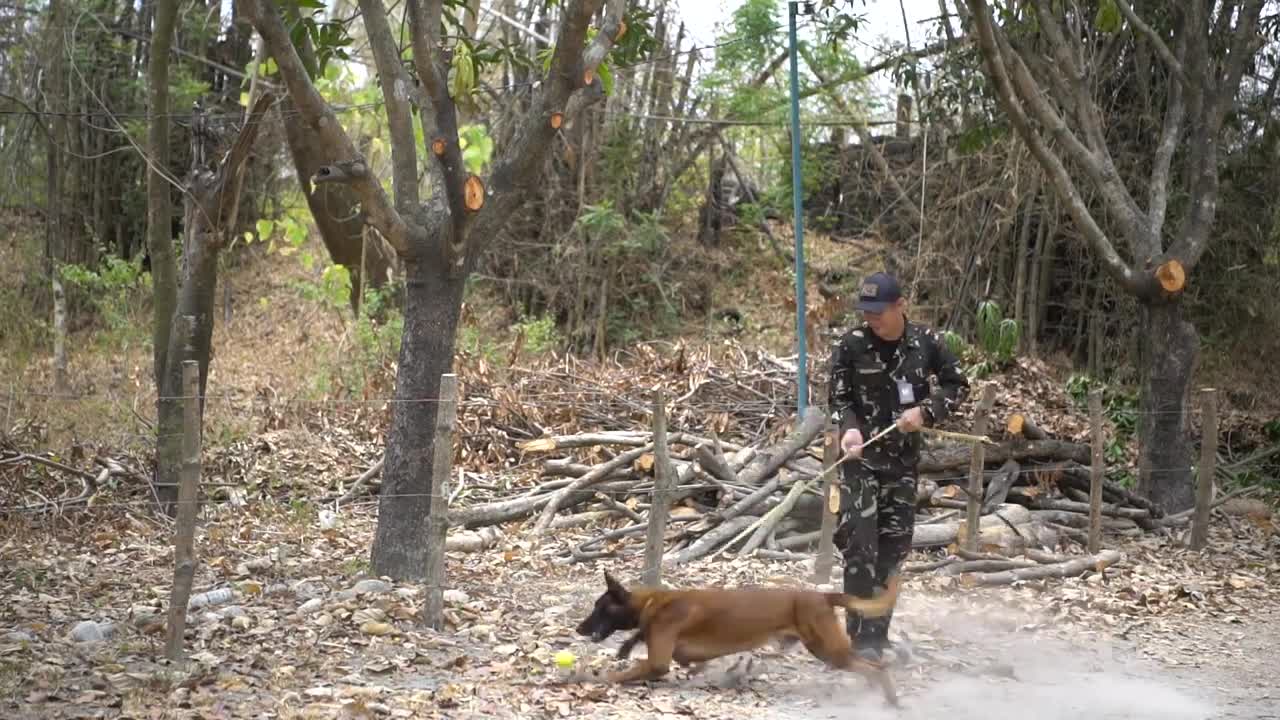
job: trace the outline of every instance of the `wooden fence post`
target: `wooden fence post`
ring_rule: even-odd
[[[826,584],[830,582],[832,570],[834,566],[834,546],[833,537],[838,515],[840,498],[837,477],[841,471],[837,469],[827,473],[822,484],[821,494],[823,501],[819,539],[812,582],[816,584]],[[840,455],[838,427],[828,421],[824,444],[823,461],[824,472],[834,466]]]
[[[8,433],[10,426],[13,408],[16,403],[16,384],[12,380],[9,385],[9,393],[4,424],[0,429],[0,434]]]
[[[648,516],[644,567],[642,581],[645,585],[656,586],[660,583],[665,534],[668,522],[672,477],[667,436],[664,392],[659,389],[654,392],[653,409],[653,440],[655,457],[654,470],[654,490]]]
[[[183,416],[182,462],[180,474],[174,548],[175,572],[169,607],[165,657],[176,662],[182,656],[187,607],[191,592],[196,564],[194,548],[194,537],[198,506],[201,469],[201,423],[198,361],[185,359],[182,364]]]
[[[1102,493],[1105,469],[1104,460],[1104,434],[1101,391],[1093,388],[1089,394],[1088,399],[1091,427],[1091,471],[1089,511],[1088,553],[1097,554],[1101,548]]]
[[[974,442],[972,450],[967,502],[966,525],[964,544],[966,550],[976,552],[978,548],[978,538],[980,526],[980,514],[983,497],[984,443]],[[973,434],[979,436],[986,436],[989,418],[995,399],[995,384],[990,382],[984,385],[980,402],[975,415]]]
[[[1203,549],[1207,543],[1216,462],[1218,430],[1217,403],[1216,391],[1212,388],[1203,388],[1202,393],[1202,434],[1200,463],[1198,468],[1194,510],[1190,538],[1190,548],[1197,551]]]
[[[426,595],[423,607],[423,620],[428,627],[439,630],[443,624],[443,597],[445,582],[448,482],[452,464],[453,448],[452,438],[458,397],[456,374],[448,373],[441,376],[433,445],[432,480],[430,490],[429,526],[425,564]]]

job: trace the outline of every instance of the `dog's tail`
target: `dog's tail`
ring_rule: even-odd
[[[895,606],[901,583],[900,575],[894,575],[888,579],[884,591],[870,598],[862,598],[844,593],[825,593],[824,597],[832,607],[843,607],[847,610],[855,611],[866,617],[880,617],[889,613]]]

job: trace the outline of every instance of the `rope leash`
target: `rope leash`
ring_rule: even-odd
[[[997,445],[989,437],[930,428],[920,428],[918,432],[970,443],[981,443],[987,445]],[[849,460],[854,459],[852,451],[844,451],[836,461],[805,483],[809,485],[817,482]],[[874,435],[860,446],[864,449],[884,437],[897,428],[895,422]],[[832,486],[828,501],[833,513],[838,506],[838,492],[836,487]],[[1009,525],[1009,521],[1001,517],[1000,519]]]

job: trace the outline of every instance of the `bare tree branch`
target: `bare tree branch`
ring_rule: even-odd
[[[250,110],[244,126],[240,131],[220,167],[220,186],[217,213],[217,226],[221,231],[217,239],[220,244],[226,242],[225,231],[235,227],[235,216],[238,211],[245,166],[253,145],[257,138],[265,115],[276,99],[271,90],[266,90],[257,99]]]
[[[1182,134],[1182,125],[1186,112],[1184,93],[1184,74],[1180,78],[1176,77],[1169,83],[1164,122],[1160,140],[1155,153],[1148,188],[1148,219],[1151,229],[1150,239],[1157,241],[1157,247],[1144,247],[1141,251],[1150,257],[1160,252],[1159,242],[1166,219],[1168,199],[1168,182],[1172,160]],[[1180,67],[1186,52],[1186,35],[1179,33],[1177,41],[1175,59]]]
[[[1003,33],[992,24],[984,23],[991,30],[993,39],[1000,45],[1000,55],[1013,70],[1013,88],[1022,101],[1028,104],[1040,123],[1058,140],[1084,170],[1101,194],[1110,211],[1115,214],[1125,235],[1130,238],[1141,238],[1145,230],[1140,211],[1110,159],[1109,153],[1104,149],[1096,153],[1088,148],[1068,126],[1062,116],[1055,109],[1032,75],[1019,54],[1012,49]],[[1084,96],[1081,102],[1092,102],[1090,97]],[[983,13],[989,23],[989,14],[984,8]]]
[[[442,259],[455,277],[465,271],[467,230],[480,207],[469,207],[466,196],[468,182],[479,183],[478,177],[471,181],[464,164],[458,135],[457,108],[447,86],[448,66],[452,53],[445,53],[440,45],[440,26],[443,0],[408,0],[407,9],[412,39],[414,63],[434,113],[434,129],[427,138],[428,145],[439,166],[449,212],[448,234],[442,241]],[[483,202],[483,193],[478,200]]]
[[[1107,154],[1106,143],[1096,105],[1092,100],[1082,57],[1083,49],[1078,35],[1072,35],[1073,40],[1068,40],[1050,6],[1049,0],[1035,0],[1034,5],[1042,32],[1048,39],[1059,66],[1049,73],[1062,78],[1066,97],[1071,97],[1078,123],[1084,129],[1086,145],[1101,158]]]
[[[492,201],[486,204],[477,221],[476,237],[492,238],[511,214],[523,203],[537,178],[544,150],[552,141],[558,131],[552,122],[553,114],[566,112],[571,96],[580,89],[587,95],[574,106],[580,108],[603,97],[603,87],[596,69],[617,38],[625,5],[624,0],[608,0],[604,19],[590,47],[580,54],[574,49],[583,47],[591,17],[601,8],[601,0],[574,0],[565,7],[549,71],[521,126],[495,165],[490,181]],[[479,247],[470,247],[468,259],[473,262],[479,253]]]
[[[339,168],[323,168],[310,181],[315,182],[337,181],[349,184],[359,197],[370,222],[399,253],[407,254],[413,244],[413,238],[421,235],[422,229],[408,221],[396,211],[377,180],[371,173],[367,162],[354,146],[333,112],[315,88],[307,74],[273,0],[245,0],[241,5],[242,11],[258,31],[275,61],[301,116],[298,120],[311,124],[324,141],[338,150],[338,154],[351,158]]]
[[[584,51],[583,58],[584,72],[595,72],[614,44],[619,38],[619,32],[625,7],[625,0],[609,0],[606,10],[606,16],[602,27],[588,48]],[[595,6],[588,14],[588,18],[600,8],[599,0],[596,0]]]
[[[1127,289],[1139,294],[1153,280],[1134,272],[1117,253],[1114,246],[1089,212],[1063,162],[1048,146],[1047,142],[1035,130],[1014,90],[1002,56],[1002,50],[998,45],[989,8],[984,0],[967,0],[973,22],[977,30],[977,39],[988,74],[1013,126],[1053,181],[1056,191],[1102,263],[1105,270]],[[1003,52],[1009,52],[1006,46]]]
[[[1188,79],[1183,64],[1183,53],[1173,53],[1168,46],[1160,36],[1152,27],[1139,18],[1127,0],[1115,0],[1119,9],[1127,20],[1155,49],[1157,53],[1168,66],[1171,72],[1182,85],[1188,84]]]
[[[386,9],[382,0],[359,0],[364,25],[373,54],[385,103],[391,140],[392,172],[395,206],[402,215],[410,214],[419,202],[416,146],[409,100],[413,85],[400,62],[398,48],[387,19]]]
[[[1208,58],[1204,58],[1206,97],[1201,99],[1201,118],[1197,124],[1198,134],[1191,142],[1198,152],[1192,154],[1199,161],[1193,166],[1192,195],[1194,200],[1184,230],[1169,250],[1169,255],[1179,259],[1188,270],[1196,264],[1206,248],[1210,231],[1215,220],[1219,186],[1217,161],[1218,157],[1219,137],[1226,112],[1237,94],[1247,61],[1257,50],[1257,26],[1264,0],[1248,0],[1241,8],[1228,44],[1225,38],[1220,41],[1229,48],[1223,73],[1219,75]],[[1225,34],[1228,29],[1220,16],[1218,25]],[[1203,46],[1208,44],[1208,38],[1200,41]]]

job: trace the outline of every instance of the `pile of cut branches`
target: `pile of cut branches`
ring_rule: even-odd
[[[721,556],[810,561],[818,543],[825,503],[822,495],[824,416],[814,411],[777,438],[738,444],[716,436],[675,430],[667,436],[673,481],[664,562],[670,566]],[[490,502],[450,510],[451,523],[471,528],[526,519],[534,542],[543,543],[564,563],[641,553],[657,476],[652,433],[640,429],[544,436],[519,443],[522,453],[543,455],[541,480],[531,488]],[[1113,552],[1085,558],[1057,554],[1071,542],[1085,543],[1089,526],[1090,446],[1052,436],[1029,423],[985,446],[977,551],[945,559],[929,569],[950,573],[996,572],[991,578],[972,580],[979,584],[1042,577],[1075,575],[1119,560]],[[962,547],[969,531],[964,519],[972,451],[971,444],[926,440],[917,492],[917,521],[911,545],[922,550]],[[1186,519],[1164,517],[1157,507],[1114,483],[1103,481],[1103,536],[1136,536]]]

